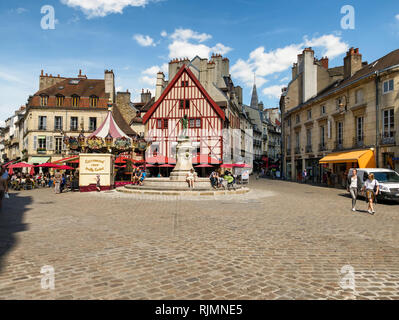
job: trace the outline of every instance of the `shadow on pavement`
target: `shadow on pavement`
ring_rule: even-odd
[[[23,223],[23,219],[24,213],[28,210],[27,206],[32,203],[32,196],[20,196],[19,193],[10,193],[10,199],[3,199],[3,206],[0,212],[0,273],[3,267],[5,255],[15,246],[16,242],[16,238],[15,233],[28,230],[27,224]]]

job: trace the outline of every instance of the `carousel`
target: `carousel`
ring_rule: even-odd
[[[108,113],[106,118],[96,131],[87,136],[82,131],[78,137],[69,137],[65,135],[63,140],[71,154],[79,157],[79,188],[81,192],[96,191],[98,186],[102,190],[109,190],[122,185],[129,184],[131,180],[131,175],[135,167],[141,164],[145,166],[145,151],[150,144],[142,137],[136,135],[132,136],[128,136],[118,125],[113,116],[112,107],[109,107]]]

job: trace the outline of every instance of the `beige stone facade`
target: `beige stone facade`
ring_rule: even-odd
[[[399,127],[399,50],[394,51],[370,64],[361,61],[362,57],[358,49],[350,48],[344,60],[343,73],[340,77],[336,71],[329,81],[323,80],[324,84],[317,83],[317,94],[306,101],[301,101],[299,93],[301,84],[297,76],[284,91],[281,100],[281,108],[283,112],[284,147],[284,173],[286,177],[295,180],[300,180],[302,171],[306,169],[314,182],[325,182],[327,172],[333,175],[332,184],[344,185],[344,173],[354,163],[331,164],[326,168],[318,164],[319,160],[326,155],[335,152],[344,152],[352,150],[375,149],[377,167],[390,167],[399,171],[399,136],[397,128]]]

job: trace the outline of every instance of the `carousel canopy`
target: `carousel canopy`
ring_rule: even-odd
[[[114,139],[121,138],[125,138],[131,140],[120,128],[117,124],[113,116],[111,111],[109,111],[106,119],[105,120],[98,129],[89,136],[89,138],[94,137],[99,137],[104,139],[108,136],[110,136]]]

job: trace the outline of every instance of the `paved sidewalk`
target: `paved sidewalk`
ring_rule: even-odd
[[[56,195],[48,189],[16,192],[7,200],[0,216],[0,299],[399,299],[399,205],[378,203],[376,216],[351,211],[351,199],[346,196],[344,190],[332,189],[275,180],[261,179],[250,183],[252,190],[249,194],[215,199],[211,197],[203,200],[169,198],[165,201],[155,197],[137,198],[115,192],[86,194],[72,193]],[[55,290],[41,290],[41,267],[51,265],[55,270]],[[341,288],[338,283],[350,274],[341,274],[341,268],[346,265],[353,267],[356,291]],[[359,201],[358,208],[366,210],[366,202]]]

